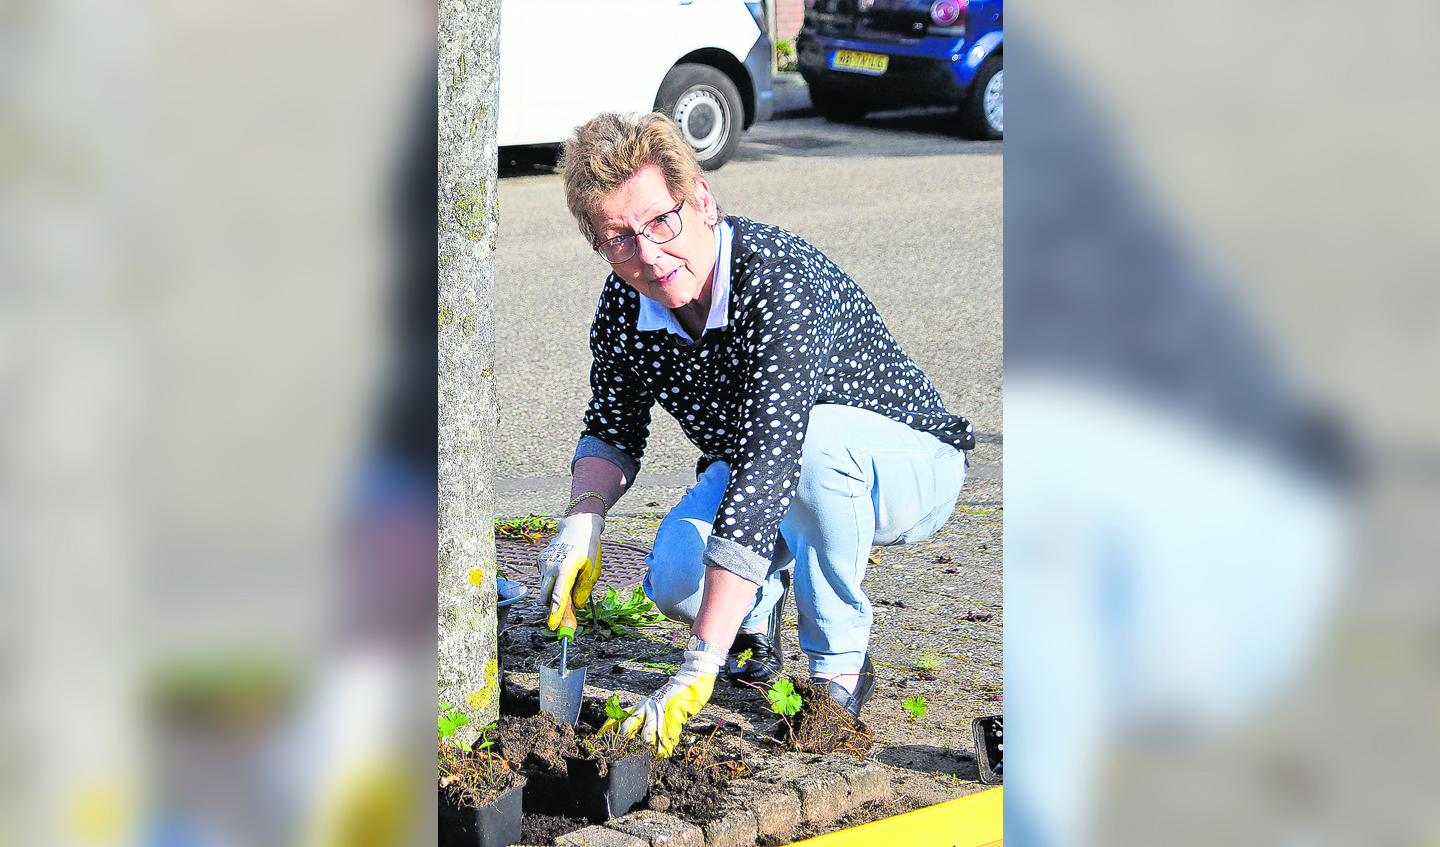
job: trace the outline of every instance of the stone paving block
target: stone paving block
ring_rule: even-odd
[[[556,847],[647,847],[647,842],[636,837],[605,826],[593,825],[558,837],[555,842]]]
[[[843,774],[827,769],[817,768],[807,775],[795,780],[794,786],[800,796],[802,811],[805,821],[812,823],[825,823],[841,817],[852,809],[849,786]]]
[[[739,803],[734,803],[727,806],[721,819],[705,824],[703,828],[707,847],[749,847],[757,841],[759,834],[757,817],[753,810]]]
[[[826,757],[820,766],[826,769],[842,774],[850,788],[852,806],[857,807],[867,802],[885,802],[892,798],[892,786],[889,771],[873,760],[860,760],[845,754],[833,754]]]
[[[755,814],[758,836],[785,836],[799,826],[803,819],[801,803],[798,794],[786,787],[745,779],[730,783],[731,796]]]
[[[705,847],[705,836],[701,828],[668,814],[643,809],[609,821],[605,826],[618,831],[639,838],[652,847]]]
[[[867,761],[844,774],[850,788],[852,797],[857,807],[866,802],[889,802],[893,796],[893,789],[889,771],[877,762]]]

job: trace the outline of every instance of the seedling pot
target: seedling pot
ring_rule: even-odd
[[[982,784],[1003,784],[1003,716],[986,716],[972,719],[971,725],[976,759],[979,770],[979,779]]]
[[[506,847],[520,841],[522,817],[522,795],[525,782],[521,782],[498,796],[492,803],[482,806],[461,806],[449,797],[445,791],[440,791],[439,820],[439,847]]]
[[[601,761],[565,756],[570,787],[575,799],[577,813],[583,815],[593,823],[599,823],[626,814],[647,798],[651,754],[647,751],[609,763],[605,775],[600,774]]]

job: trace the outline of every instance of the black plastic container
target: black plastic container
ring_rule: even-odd
[[[438,847],[506,847],[520,841],[522,818],[522,794],[526,782],[522,781],[500,795],[490,804],[478,807],[457,805],[444,790],[440,791]]]
[[[565,756],[570,788],[574,795],[576,813],[584,816],[593,823],[599,823],[626,814],[647,798],[651,754],[647,751],[609,763],[605,775],[600,774],[601,761]]]
[[[979,771],[979,781],[983,784],[1003,784],[1003,716],[986,716],[973,719],[971,723],[972,734],[974,739],[975,756]]]

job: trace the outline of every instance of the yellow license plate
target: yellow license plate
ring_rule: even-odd
[[[888,55],[846,50],[836,50],[831,59],[830,67],[835,70],[855,72],[873,75],[880,75],[885,73],[888,67]]]

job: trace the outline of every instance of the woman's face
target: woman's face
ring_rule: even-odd
[[[697,177],[693,198],[686,198],[680,211],[682,228],[678,236],[664,244],[656,244],[643,236],[636,238],[635,253],[628,260],[612,266],[617,274],[641,294],[671,309],[677,309],[693,303],[708,308],[708,299],[717,257],[712,226],[716,219],[716,205],[705,181]],[[681,200],[671,196],[661,171],[653,165],[647,165],[622,184],[602,205],[592,219],[599,241],[638,233],[657,218],[675,209]]]

